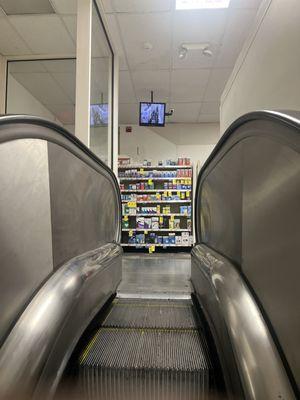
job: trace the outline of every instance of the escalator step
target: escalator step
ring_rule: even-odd
[[[118,303],[114,306],[104,322],[103,326],[108,327],[141,328],[148,328],[187,329],[196,328],[196,324],[193,312],[193,308],[189,302],[185,304],[153,303],[124,303]]]
[[[145,399],[202,399],[209,389],[212,379],[212,369],[207,350],[206,340],[195,330],[139,329],[126,329],[100,328],[81,356],[79,368],[83,389],[88,398],[124,400]]]

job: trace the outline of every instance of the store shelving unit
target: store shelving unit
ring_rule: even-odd
[[[192,165],[173,165],[157,166],[130,165],[126,166],[119,166],[119,177],[122,200],[122,246],[129,249],[148,250],[154,251],[156,249],[188,250],[192,245],[193,241],[192,234],[193,230],[192,223],[192,217],[193,169]]]

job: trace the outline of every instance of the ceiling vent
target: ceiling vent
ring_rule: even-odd
[[[51,14],[55,12],[52,6],[48,0],[0,0],[0,7],[2,8],[6,15],[15,15],[36,14]]]

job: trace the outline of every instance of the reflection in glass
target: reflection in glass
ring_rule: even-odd
[[[9,61],[8,66],[6,114],[25,114],[37,116],[53,121],[74,133],[75,119],[75,103],[76,81],[76,59],[59,59],[55,60]]]
[[[91,77],[90,117],[90,146],[92,151],[107,164],[109,163],[108,151],[109,143],[108,139],[111,134],[110,122],[111,114],[111,100],[108,92],[111,90],[110,79],[110,70],[112,63],[112,53],[95,6],[93,4],[92,27],[92,42]]]

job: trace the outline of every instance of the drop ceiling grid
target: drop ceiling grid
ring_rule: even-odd
[[[217,120],[219,112],[215,114],[219,107],[220,95],[236,60],[235,52],[239,51],[248,32],[248,24],[252,21],[261,0],[232,0],[228,10],[209,10],[189,12],[189,11],[179,12],[175,10],[175,0],[170,0],[171,9],[169,6],[163,7],[163,2],[159,1],[150,3],[143,0],[105,0],[105,10],[115,17],[117,21],[121,45],[129,70],[130,79],[138,102],[145,91],[141,90],[140,79],[135,79],[135,70],[143,69],[145,76],[145,89],[153,85],[153,90],[159,93],[160,86],[155,86],[156,78],[148,79],[150,72],[155,70],[158,74],[168,70],[169,74],[168,85],[169,96],[164,95],[162,100],[167,99],[172,106],[178,104],[178,114],[181,114],[187,103],[195,104],[199,107],[198,122],[206,117],[208,121]],[[157,35],[161,28],[158,23],[155,35],[148,34],[148,39],[144,36],[147,29],[147,20],[159,20],[158,15],[170,16],[171,20],[171,36],[167,66],[165,58],[160,66],[158,62],[152,64],[151,57],[147,57],[149,62],[133,63],[130,56],[142,61],[142,50],[137,51],[141,54],[136,55],[138,45],[132,47],[132,36],[136,38],[136,43],[140,40],[140,46],[145,41],[151,41],[155,46],[159,40],[159,47],[165,38],[161,40]],[[180,43],[188,42],[211,41],[214,45],[215,55],[212,60],[204,60],[204,64],[200,64],[197,58],[181,65],[178,61],[178,49]],[[195,89],[191,84],[190,75],[195,76],[194,70],[198,71],[202,69],[208,70],[209,74],[203,88],[203,83],[195,82],[194,87],[202,88],[196,96]],[[133,24],[129,24],[129,36],[125,25],[127,21],[132,21],[132,15],[146,22],[132,35]],[[177,83],[173,76],[179,68],[186,72],[185,81],[180,83],[181,91],[176,89]],[[182,86],[186,83],[190,90],[184,99]],[[191,121],[194,121],[195,106],[191,106]],[[230,47],[232,43],[235,48],[230,54]],[[187,18],[188,14],[192,18],[192,22]],[[234,15],[241,15],[241,20]],[[235,36],[241,36],[240,41]],[[138,106],[135,111],[138,113]]]

